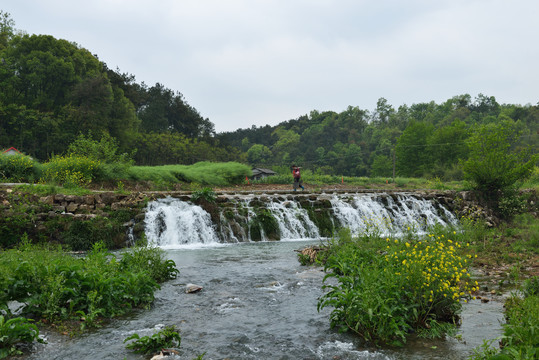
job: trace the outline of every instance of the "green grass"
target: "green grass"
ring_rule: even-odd
[[[242,183],[246,176],[251,176],[251,169],[246,165],[234,162],[221,163],[202,162],[192,165],[168,165],[152,167],[138,166],[133,166],[129,171],[129,180],[136,181],[150,181],[158,183],[162,182],[169,183],[176,183],[181,182],[196,183],[204,185],[223,186]]]

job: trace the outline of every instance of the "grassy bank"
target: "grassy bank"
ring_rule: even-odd
[[[154,292],[160,287],[159,283],[177,276],[178,271],[173,261],[165,259],[161,250],[156,248],[137,248],[127,251],[120,256],[108,253],[100,242],[84,257],[73,256],[56,247],[35,246],[25,242],[17,248],[0,252],[0,311],[3,315],[2,321],[7,319],[12,323],[0,322],[0,357],[19,353],[18,344],[36,340],[39,332],[33,324],[49,326],[63,332],[77,332],[90,327],[98,327],[106,320],[126,313],[135,308],[143,308],[148,306],[154,301]],[[20,304],[18,309],[13,309],[13,304]]]

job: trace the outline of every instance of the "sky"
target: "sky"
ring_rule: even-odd
[[[396,109],[400,106],[433,101],[441,103],[457,95],[469,94],[473,99],[480,94],[494,96],[499,103],[527,105],[539,103],[539,49],[537,45],[539,4],[537,0],[193,0],[1,0],[0,10],[10,13],[16,28],[30,34],[45,34],[73,42],[95,54],[110,68],[134,75],[137,82],[152,86],[158,83],[183,95],[185,101],[213,123],[217,132],[277,124],[308,114],[313,110],[342,112],[350,106],[373,111],[379,98],[384,98]]]

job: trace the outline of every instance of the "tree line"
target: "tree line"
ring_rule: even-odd
[[[247,154],[248,161],[253,165],[266,166],[289,166],[295,162],[320,173],[329,173],[348,176],[372,176],[437,177],[449,180],[462,179],[462,163],[469,158],[471,146],[479,146],[472,141],[474,134],[494,125],[510,135],[504,141],[511,139],[511,150],[529,149],[538,152],[539,104],[529,105],[499,104],[494,97],[480,94],[473,99],[469,94],[454,96],[441,104],[432,102],[398,106],[397,110],[383,98],[379,99],[374,110],[370,111],[351,106],[339,113],[332,111],[315,111],[272,127],[267,126],[242,129],[216,135],[221,144],[238,147]]]
[[[152,86],[137,82],[134,75],[111,69],[95,55],[75,43],[48,35],[29,35],[15,29],[15,23],[7,12],[0,11],[0,148],[7,148],[12,146],[39,160],[45,160],[56,154],[62,154],[80,134],[89,135],[97,140],[105,135],[113,137],[122,151],[133,154],[136,162],[142,165],[159,165],[171,163],[189,164],[201,160],[228,161],[242,156],[236,151],[216,144],[214,125],[209,119],[203,118],[195,108],[188,104],[181,93],[167,88],[159,82]]]
[[[370,111],[352,105],[342,112],[313,110],[309,113],[273,126],[267,125],[216,134],[213,123],[188,104],[183,95],[158,83],[152,86],[137,82],[134,75],[111,69],[95,55],[75,43],[45,35],[29,35],[17,30],[9,14],[0,10],[0,148],[14,147],[39,160],[46,160],[65,151],[81,134],[97,141],[104,137],[114,139],[121,152],[130,154],[137,165],[191,164],[201,161],[235,161],[285,170],[295,163],[311,169],[317,173],[350,176],[366,176],[439,177],[447,180],[462,179],[462,163],[470,157],[473,135],[494,124],[511,133],[511,150],[530,148],[537,152],[539,121],[539,103],[534,105],[499,104],[494,97],[480,94],[473,99],[469,94],[457,95],[439,104],[434,101],[395,107],[382,97],[378,100],[375,109]]]

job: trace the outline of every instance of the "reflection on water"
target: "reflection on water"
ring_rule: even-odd
[[[206,351],[205,359],[465,359],[474,347],[482,344],[483,339],[492,339],[500,334],[501,304],[493,301],[484,305],[477,300],[466,306],[462,316],[463,324],[460,330],[462,341],[451,339],[440,341],[413,339],[404,349],[379,349],[365,348],[353,335],[337,333],[329,328],[329,308],[317,313],[317,300],[322,293],[321,284],[324,273],[318,268],[299,266],[294,250],[306,246],[308,242],[269,242],[265,243],[249,243],[193,249],[167,250],[168,257],[176,262],[180,270],[179,278],[163,284],[151,309],[140,311],[131,317],[118,320],[91,333],[75,339],[48,334],[49,345],[38,345],[38,351],[27,359],[148,359],[125,349],[123,340],[135,332],[142,336],[150,335],[163,326],[176,325],[182,335],[180,359],[192,359]],[[184,287],[188,282],[203,286],[203,291],[186,295]]]

